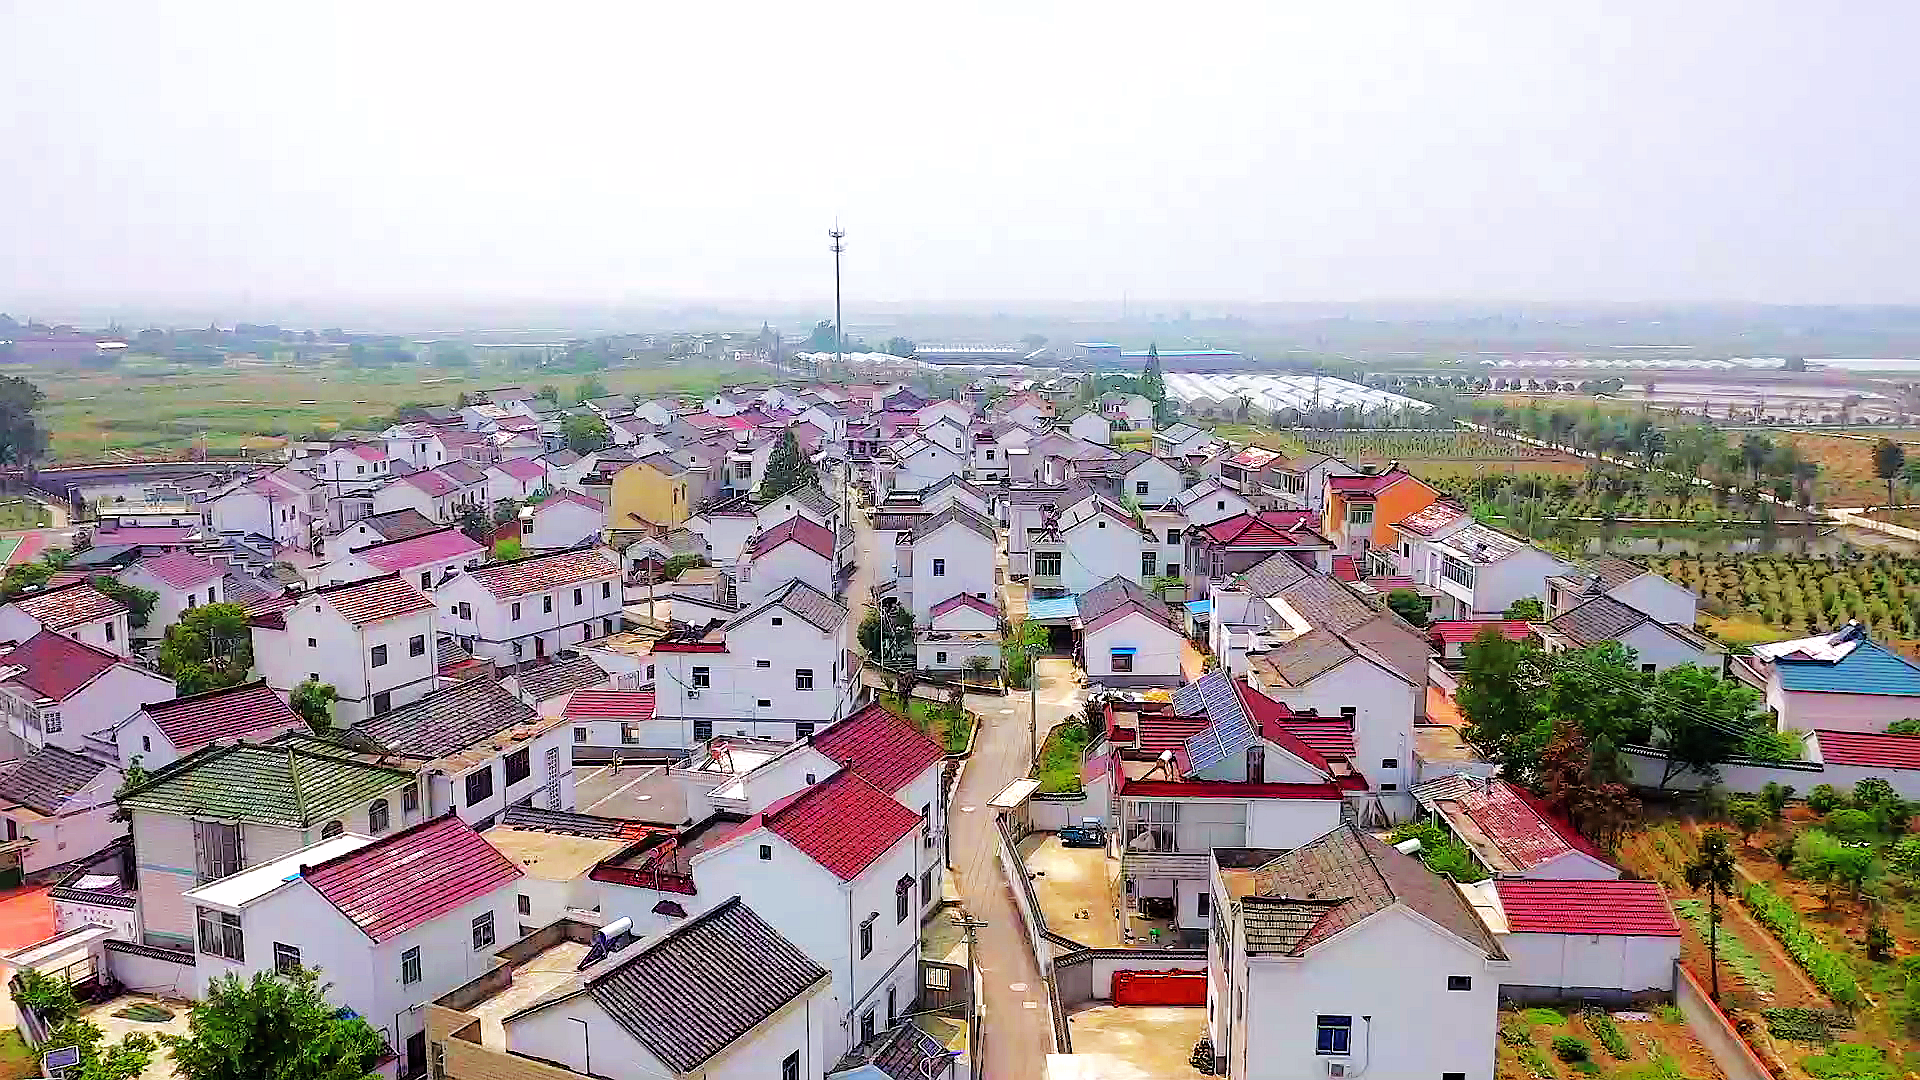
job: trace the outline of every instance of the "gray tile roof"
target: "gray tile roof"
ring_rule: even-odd
[[[1264,653],[1254,654],[1250,662],[1273,676],[1285,687],[1298,688],[1357,654],[1349,644],[1328,630],[1315,629]]]
[[[563,659],[539,666],[522,665],[517,672],[518,687],[522,693],[536,701],[544,701],[575,690],[606,686],[612,676],[589,656],[582,655],[571,659]]]
[[[106,767],[103,763],[53,745],[47,745],[27,756],[0,777],[0,800],[11,801],[48,817],[57,814],[64,799],[80,791]]]
[[[1285,588],[1313,574],[1287,553],[1281,552],[1270,556],[1243,573],[1236,575],[1242,584],[1257,598],[1264,598],[1280,595]]]
[[[1337,580],[1318,574],[1307,574],[1284,586],[1276,593],[1315,628],[1337,632],[1344,632],[1377,616],[1379,612],[1362,601]]]
[[[1163,622],[1171,623],[1171,616],[1164,602],[1144,588],[1128,578],[1115,576],[1081,594],[1078,601],[1078,610],[1083,623],[1089,624],[1106,613],[1129,603],[1137,604]]]
[[[1010,505],[1043,505],[1051,503],[1061,508],[1068,507],[1093,492],[1089,486],[1083,482],[1074,481],[1064,485],[1031,487],[1015,487],[1000,493],[1000,498]]]
[[[383,714],[358,721],[349,730],[383,750],[406,757],[431,760],[459,752],[516,725],[539,721],[536,711],[488,677],[468,678]]]
[[[1547,622],[1554,631],[1578,645],[1589,645],[1613,640],[1649,619],[1648,615],[1609,596],[1597,594]]]
[[[765,922],[736,896],[647,944],[631,959],[588,980],[585,989],[613,1020],[675,1072],[690,1073],[796,999],[829,979],[828,973]]]
[[[223,578],[222,593],[225,602],[250,607],[254,604],[271,598],[281,591],[278,587],[271,591],[251,576],[229,571]]]
[[[1525,541],[1501,532],[1483,524],[1475,523],[1466,527],[1438,542],[1442,546],[1466,556],[1474,563],[1483,565],[1500,561],[1528,546]]]
[[[840,626],[847,617],[848,609],[800,579],[794,579],[756,607],[734,617],[727,625],[731,626],[743,624],[774,606],[782,606],[821,630],[831,632]]]
[[[1589,568],[1589,572],[1598,575],[1604,587],[1611,589],[1627,583],[1647,573],[1645,569],[1631,562],[1615,556],[1607,555],[1595,560]]]
[[[916,538],[929,535],[946,525],[956,523],[980,536],[991,544],[997,543],[998,537],[997,529],[993,524],[961,504],[956,503],[928,518],[913,530]]]
[[[403,509],[370,516],[359,521],[362,526],[389,541],[404,539],[440,530],[445,527],[432,521],[415,509]]]

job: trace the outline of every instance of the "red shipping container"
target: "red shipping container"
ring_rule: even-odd
[[[1207,972],[1155,971],[1120,971],[1113,974],[1110,994],[1115,1005],[1147,1006],[1203,1006],[1207,999]]]

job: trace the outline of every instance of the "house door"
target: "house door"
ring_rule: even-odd
[[[414,1034],[408,1038],[406,1046],[406,1061],[405,1076],[416,1077],[424,1076],[427,1070],[427,1036],[424,1030]]]
[[[545,656],[544,639],[538,636],[534,638],[536,658],[540,658]]]

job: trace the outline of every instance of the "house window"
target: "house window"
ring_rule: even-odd
[[[1318,1015],[1317,1020],[1316,1055],[1345,1055],[1349,1053],[1352,1024],[1352,1016],[1340,1015]]]
[[[1110,652],[1110,670],[1116,673],[1129,673],[1133,671],[1134,649],[1115,649]]]
[[[466,803],[470,808],[492,796],[494,788],[493,772],[490,765],[468,774],[465,779]]]
[[[913,876],[904,874],[896,883],[896,923],[901,923],[905,921],[911,909],[911,897],[913,885]]]
[[[240,915],[232,913],[216,911],[205,907],[197,907],[197,919],[199,948],[202,953],[221,957],[234,962],[244,962],[244,944]]]
[[[711,740],[713,731],[713,725],[711,720],[694,720],[693,725],[693,737],[696,742],[705,742]]]
[[[291,975],[298,972],[301,967],[301,954],[298,948],[283,943],[275,942],[273,946],[274,967],[276,974]]]
[[[407,949],[402,956],[402,979],[403,985],[409,985],[420,982],[422,977],[421,950],[418,946]]]
[[[104,627],[106,640],[110,642],[115,641],[115,625],[111,622],[107,622]]]
[[[1441,566],[1441,577],[1470,590],[1474,588],[1475,578],[1474,568],[1465,562],[1452,556],[1444,556]]]
[[[313,637],[309,637],[307,640],[307,645],[309,648],[313,648],[317,647],[317,639]]]
[[[875,1014],[873,1010],[868,1010],[861,1018],[861,1041],[864,1043],[872,1040],[876,1033]]]
[[[755,664],[756,669],[770,669],[771,663],[769,659],[756,659]]]
[[[390,805],[386,799],[378,799],[370,804],[368,810],[368,824],[369,832],[376,835],[388,830],[390,822]]]
[[[932,879],[932,871],[930,868],[923,872],[921,878],[921,887],[923,903],[931,902],[933,892]]]
[[[420,585],[422,589],[427,589],[431,587],[431,572],[423,572],[420,577]]]
[[[588,741],[589,733],[588,729],[583,727],[575,727],[573,730],[573,741],[577,744],[585,743]]]
[[[1035,552],[1033,558],[1033,575],[1043,577],[1057,577],[1061,576],[1062,557],[1060,552]]]
[[[633,745],[639,742],[638,724],[621,724],[621,740],[623,744]]]
[[[611,617],[602,619],[602,630],[603,636],[609,636],[613,634],[613,625]]]
[[[469,620],[473,617],[470,604],[466,602],[462,602],[457,605],[457,618],[464,620]],[[515,618],[518,618],[517,608],[516,604]]]
[[[1265,747],[1264,743],[1257,741],[1248,747],[1245,760],[1246,768],[1246,778],[1248,782],[1256,782],[1264,780],[1264,755]]]
[[[814,677],[812,669],[796,669],[795,676],[795,689],[805,691],[814,690]]]
[[[1472,979],[1468,976],[1448,976],[1447,981],[1447,990],[1452,991],[1470,991],[1472,987]]]
[[[1341,707],[1340,713],[1342,720],[1351,725],[1357,718],[1357,707],[1349,707]]]
[[[770,845],[759,845],[758,854],[760,861],[771,861],[772,855],[772,849]]]
[[[1175,848],[1175,838],[1177,823],[1177,804],[1170,802],[1141,802],[1133,813],[1128,840],[1128,849],[1152,852],[1174,852]],[[1143,848],[1137,846],[1134,842],[1144,835],[1148,838],[1148,844]]]
[[[580,587],[572,590],[572,601],[574,606],[580,606],[583,602],[583,591]]]
[[[1143,481],[1136,481],[1134,485],[1136,495],[1143,496],[1148,495],[1150,487],[1149,482]]]
[[[495,942],[494,914],[490,911],[481,914],[473,919],[471,930],[472,945],[475,951],[488,947]]]
[[[786,1056],[783,1060],[781,1068],[781,1080],[799,1080],[800,1074],[800,1054],[796,1051]]]
[[[344,822],[336,819],[327,823],[321,830],[321,838],[326,839],[341,836],[344,832]]]
[[[1643,663],[1641,666],[1641,672],[1651,674],[1656,672],[1657,666],[1652,663]]]
[[[692,687],[696,689],[703,689],[710,687],[710,668],[705,666],[694,666],[692,670]]]
[[[874,917],[870,916],[860,924],[859,937],[859,954],[862,959],[872,954],[874,938]]]
[[[945,666],[948,661],[948,653],[944,651],[936,651],[936,666]]]
[[[932,576],[937,577],[941,577],[945,576],[946,568],[946,561],[941,558],[936,558],[932,560]]]
[[[889,987],[887,993],[887,1020],[890,1027],[896,1022],[897,1014],[897,987]]]
[[[525,894],[517,894],[516,903],[516,909],[519,914],[524,915],[531,915],[531,906],[530,897]]]
[[[1150,579],[1156,575],[1157,569],[1157,552],[1150,550],[1141,552],[1141,575],[1143,579]]]
[[[813,733],[816,725],[812,722],[797,722],[795,725],[795,736],[796,740],[809,738]]]
[[[202,884],[232,875],[242,869],[242,842],[238,825],[197,822],[193,825],[196,862],[196,884]]]
[[[551,613],[553,610],[553,598],[550,594],[542,597],[542,607],[543,613]]]
[[[1348,525],[1372,525],[1374,517],[1374,508],[1371,503],[1350,505],[1348,509]]]
[[[374,714],[379,715],[391,710],[391,692],[383,691],[374,695],[373,708]]]
[[[951,988],[951,977],[948,969],[930,966],[923,969],[925,980],[924,984],[927,989],[944,991]]]
[[[410,814],[417,812],[419,808],[419,797],[417,789],[410,785],[402,790],[402,801],[403,813]]]
[[[418,657],[423,656],[426,652],[426,639],[424,635],[414,635],[409,642],[409,657]]]
[[[522,616],[521,604],[516,602],[511,605],[511,619],[515,621],[519,620]]]
[[[530,765],[530,749],[523,747],[507,755],[505,759],[505,772],[506,784],[510,786],[528,778],[531,774]]]
[[[602,590],[602,599],[608,599],[611,595],[611,584],[608,582],[603,582],[601,586]]]
[[[375,667],[384,666],[387,662],[388,654],[386,645],[378,645],[371,648],[370,659],[370,666]]]
[[[59,710],[48,710],[41,713],[44,732],[55,733],[62,731],[62,718]]]
[[[1442,1074],[1441,1080],[1466,1080],[1466,1074],[1463,1072],[1447,1072]]]
[[[1166,535],[1166,544],[1173,545],[1180,543],[1181,535],[1181,530],[1176,528],[1168,528]]]
[[[151,752],[151,738],[148,736],[142,736],[141,740],[143,752]]]
[[[770,699],[757,699],[757,708],[772,708],[772,703]]]

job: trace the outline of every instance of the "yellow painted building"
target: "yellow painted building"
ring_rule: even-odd
[[[615,529],[633,529],[651,526],[670,528],[686,521],[691,515],[691,478],[688,470],[665,454],[656,454],[625,467],[612,477],[608,525]]]

